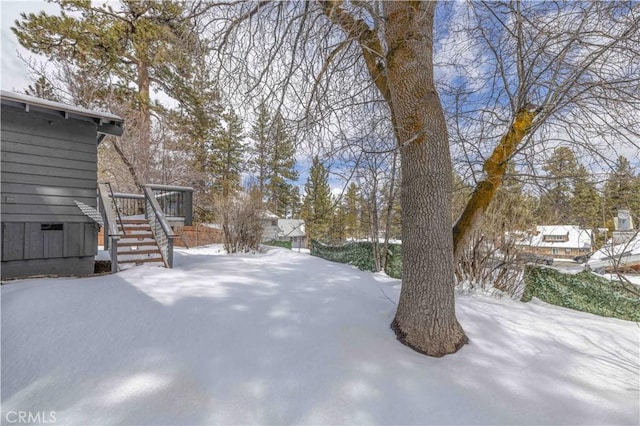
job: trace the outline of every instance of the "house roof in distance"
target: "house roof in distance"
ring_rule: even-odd
[[[278,226],[282,232],[281,235],[285,237],[301,237],[305,236],[305,230],[304,226],[305,224],[304,220],[300,219],[278,219]]]
[[[109,113],[91,110],[58,102],[48,100],[24,94],[15,93],[2,90],[0,93],[0,100],[3,105],[9,105],[22,108],[26,111],[37,111],[59,115],[65,118],[92,120],[99,124],[98,133],[120,136],[123,132],[123,127],[124,120],[119,116]]]
[[[521,240],[517,241],[517,245],[528,245],[534,247],[576,248],[591,248],[591,231],[580,228],[574,225],[553,225],[549,226],[536,226],[537,235],[530,235]],[[551,235],[568,237],[568,241],[545,241],[544,237]]]

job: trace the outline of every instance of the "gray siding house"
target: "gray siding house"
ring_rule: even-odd
[[[97,146],[106,135],[120,136],[123,132],[123,120],[115,115],[93,111],[20,94],[2,91],[0,96],[1,104],[0,140],[1,154],[1,275],[3,279],[46,274],[79,275],[93,273],[96,250],[98,225],[77,206],[76,201],[96,209],[97,163]]]

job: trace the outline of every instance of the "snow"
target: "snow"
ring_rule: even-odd
[[[515,245],[527,246],[541,248],[569,248],[573,249],[582,248],[589,249],[591,246],[591,231],[582,229],[574,225],[553,225],[551,226],[537,226],[535,235],[531,234],[521,240],[517,241]],[[545,236],[566,236],[568,241],[549,241],[545,240]]]
[[[638,424],[640,420],[640,352],[638,324],[554,307],[538,301],[525,304],[508,299],[466,294],[457,296],[457,315],[472,342],[456,354],[437,359],[423,356],[400,344],[389,328],[399,295],[400,281],[284,249],[270,248],[263,254],[225,255],[220,246],[175,251],[175,270],[140,266],[117,274],[78,279],[45,279],[13,281],[2,286],[2,418],[11,411],[54,412],[58,425],[155,424],[594,424]]]

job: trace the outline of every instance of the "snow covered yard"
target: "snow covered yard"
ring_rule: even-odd
[[[398,343],[389,327],[399,293],[399,281],[294,252],[273,248],[263,255],[218,255],[218,247],[176,252],[175,270],[139,266],[115,275],[82,279],[44,279],[13,282],[2,286],[2,424],[10,411],[55,412],[56,423],[81,425],[134,424],[638,424],[640,420],[640,327],[635,323],[599,317],[535,302],[524,303],[475,295],[460,295],[457,300],[458,316],[472,342],[456,354],[439,359],[425,357]]]

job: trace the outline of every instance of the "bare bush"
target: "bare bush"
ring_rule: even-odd
[[[222,224],[224,236],[224,244],[225,250],[229,253],[244,253],[257,250],[262,238],[263,228],[261,222],[264,210],[261,199],[258,195],[242,193],[234,197],[218,198],[215,203],[215,212]]]
[[[513,241],[503,241],[501,245],[497,244],[495,240],[480,232],[475,232],[470,239],[470,242],[461,253],[457,266],[456,274],[458,281],[458,286],[465,290],[478,290],[491,294],[506,294],[514,298],[521,298],[524,289],[523,274],[523,264],[516,262],[516,251]]]

